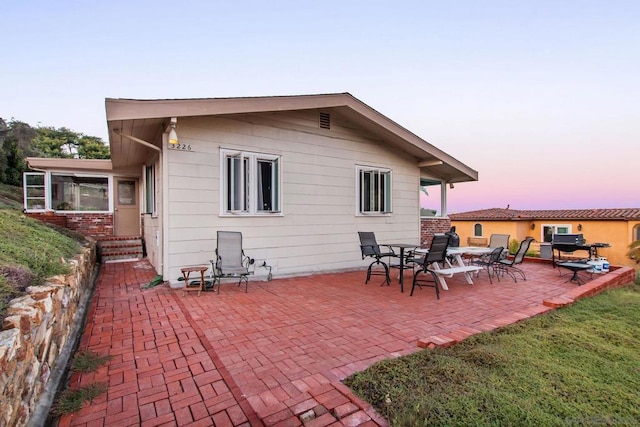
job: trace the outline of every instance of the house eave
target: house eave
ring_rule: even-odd
[[[416,165],[429,163],[433,166],[419,166],[422,175],[440,178],[444,182],[453,183],[478,180],[479,173],[416,135],[348,93],[334,93],[310,95],[222,98],[137,100],[107,98],[105,102],[107,119],[112,147],[122,144],[113,130],[117,129],[160,146],[162,130],[171,117],[213,116],[318,109],[331,109],[346,117],[366,130],[380,137],[383,141],[396,147],[415,158]],[[115,168],[120,166],[120,153],[111,151]],[[145,136],[137,134],[144,132]]]
[[[104,171],[110,171],[113,169],[111,160],[93,159],[42,158],[32,157],[27,157],[26,160],[29,168],[36,170],[62,170],[95,172]]]

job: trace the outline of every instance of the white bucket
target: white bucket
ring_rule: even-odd
[[[602,274],[603,272],[603,268],[604,262],[600,259],[594,259],[596,260],[591,260],[586,263],[591,266],[591,270],[588,270],[592,273],[598,274]]]

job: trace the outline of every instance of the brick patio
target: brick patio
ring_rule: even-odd
[[[282,279],[265,282],[250,282],[248,293],[231,283],[223,284],[221,293],[186,294],[163,285],[150,289],[142,289],[156,274],[147,261],[103,264],[80,347],[113,357],[110,363],[95,373],[72,376],[71,387],[97,382],[108,382],[108,391],[77,413],[60,419],[59,426],[170,426],[302,426],[352,426],[387,425],[385,421],[367,404],[356,397],[340,382],[347,376],[385,358],[392,358],[418,351],[419,347],[448,346],[472,334],[493,329],[570,303],[577,298],[631,282],[634,276],[633,268],[622,268],[600,276],[580,287],[566,281],[570,277],[565,270],[563,276],[549,264],[526,261],[524,265],[528,281],[515,283],[509,278],[490,284],[484,271],[470,286],[459,276],[447,280],[450,290],[442,292],[438,301],[432,288],[424,288],[409,296],[411,276],[406,272],[405,293],[400,293],[396,279],[391,286],[379,286],[378,276],[365,286],[363,271]]]

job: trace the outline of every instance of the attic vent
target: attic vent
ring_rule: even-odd
[[[319,127],[322,129],[330,129],[330,113],[320,112],[319,115]]]

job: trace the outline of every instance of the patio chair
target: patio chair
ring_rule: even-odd
[[[495,248],[502,247],[503,251],[501,255],[501,259],[507,258],[508,254],[510,235],[508,234],[491,234],[489,244],[489,248]]]
[[[388,264],[380,260],[385,257],[394,257],[397,255],[391,250],[382,252],[376,240],[374,232],[358,232],[360,241],[361,255],[363,260],[366,258],[373,258],[373,260],[368,267],[365,284],[367,284],[372,275],[385,275],[385,280],[381,285],[390,284],[389,268]],[[374,265],[378,265],[384,267],[384,272],[373,269]]]
[[[435,234],[428,252],[424,257],[419,265],[419,269],[415,272],[410,296],[412,296],[416,287],[429,286],[433,286],[435,289],[437,299],[439,299],[438,277],[433,268],[433,263],[444,263],[447,256],[447,248],[449,244],[449,236],[444,234]],[[423,279],[419,276],[426,275]],[[428,280],[430,277],[434,281]]]
[[[218,285],[218,294],[220,291],[221,278],[239,278],[238,287],[244,282],[245,286],[245,292],[248,292],[248,276],[253,273],[249,268],[254,262],[253,259],[245,255],[242,244],[242,233],[230,231],[217,231],[217,238],[216,259],[210,261],[212,269],[213,284],[214,288],[217,281]]]
[[[520,244],[518,250],[513,259],[502,259],[496,264],[495,268],[497,272],[502,274],[506,273],[510,275],[514,280],[514,282],[517,282],[516,273],[520,275],[522,279],[526,281],[526,276],[523,270],[522,270],[516,266],[523,263],[526,253],[528,250],[532,241],[535,239],[529,237],[522,240]]]
[[[504,248],[500,255],[500,259],[504,259],[508,257],[508,251],[510,235],[508,234],[491,234],[489,243],[488,247],[494,249],[500,247]],[[474,257],[469,260],[469,264],[474,264],[481,265],[478,263],[485,263],[489,262],[490,253],[484,254],[478,257]]]
[[[486,270],[491,284],[492,284],[492,273],[499,279],[496,268],[501,258],[504,248],[505,247],[498,247],[494,249],[489,253],[487,257],[482,257],[476,258],[471,261],[472,264],[479,266]]]

